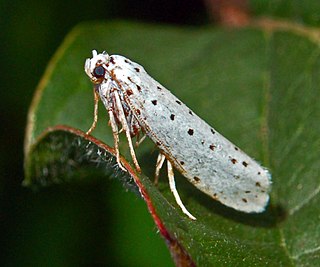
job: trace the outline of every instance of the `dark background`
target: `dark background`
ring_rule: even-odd
[[[0,201],[0,266],[110,266],[157,266],[167,266],[172,263],[165,244],[157,232],[143,201],[139,200],[134,194],[127,193],[117,181],[74,186],[54,186],[35,193],[21,185],[24,176],[23,169],[23,142],[27,112],[35,89],[46,67],[47,63],[66,35],[77,23],[90,20],[107,20],[120,19],[169,24],[194,25],[205,24],[209,21],[203,2],[199,0],[160,1],[156,0],[128,1],[68,1],[13,0],[0,2],[0,55],[1,95],[0,116],[1,120]],[[108,206],[107,197],[121,197],[122,202],[117,205],[113,202]]]

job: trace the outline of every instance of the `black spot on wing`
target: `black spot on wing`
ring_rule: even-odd
[[[231,162],[234,164],[238,163],[237,162],[237,160],[233,158],[232,157]]]
[[[215,151],[213,150],[217,147],[216,146],[212,144],[208,147],[213,151]]]
[[[196,176],[193,177],[195,182],[197,183],[200,182],[200,178]]]

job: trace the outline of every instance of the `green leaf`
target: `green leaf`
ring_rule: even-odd
[[[319,101],[320,91],[318,87],[320,74],[319,43],[316,31],[292,25],[271,24],[234,30],[207,28],[180,28],[119,22],[112,23],[82,24],[71,32],[52,60],[40,84],[30,111],[26,145],[26,185],[43,185],[82,180],[96,172],[120,177],[126,186],[133,187],[132,179],[136,182],[160,231],[166,240],[178,266],[192,266],[193,262],[198,266],[317,266],[320,256],[319,200],[320,196],[319,171],[320,127],[318,121],[320,117]],[[266,212],[261,214],[244,214],[221,205],[199,191],[176,172],[177,187],[185,206],[197,217],[197,221],[190,221],[178,208],[169,189],[164,172],[158,188],[151,183],[157,154],[149,140],[137,149],[138,159],[142,166],[143,174],[138,176],[131,167],[129,173],[122,173],[116,165],[113,151],[99,141],[113,146],[112,134],[108,126],[106,112],[101,103],[97,128],[92,134],[95,138],[85,137],[83,133],[72,128],[88,131],[93,119],[93,106],[92,85],[84,73],[83,66],[85,58],[90,57],[92,49],[105,50],[110,54],[121,54],[143,65],[150,75],[167,87],[201,117],[221,133],[270,169],[273,176],[271,203]],[[120,151],[130,161],[126,140],[122,138]],[[71,127],[63,127],[47,128],[62,124]]]

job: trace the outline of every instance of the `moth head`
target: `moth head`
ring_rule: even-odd
[[[96,50],[92,50],[92,58],[87,58],[85,62],[84,68],[86,73],[89,77],[93,83],[98,84],[102,82],[104,80],[106,72],[106,64],[107,64],[109,60],[109,56],[105,51],[99,54],[98,54]]]

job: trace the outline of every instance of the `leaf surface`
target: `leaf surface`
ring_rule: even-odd
[[[50,63],[37,91],[30,111],[25,150],[26,156],[26,184],[35,186],[75,181],[94,176],[96,172],[119,177],[127,187],[136,188],[133,181],[140,182],[139,189],[143,188],[149,209],[162,233],[167,240],[177,265],[184,266],[179,260],[184,258],[191,267],[193,262],[198,266],[316,266],[320,256],[319,195],[319,173],[320,127],[318,121],[320,117],[319,101],[320,97],[319,82],[319,40],[313,36],[315,31],[291,25],[259,25],[238,30],[180,28],[119,22],[107,23],[82,24],[71,32]],[[98,126],[92,134],[96,139],[91,140],[75,130],[61,131],[61,127],[45,131],[48,127],[67,125],[85,132],[91,125],[93,118],[93,106],[92,85],[83,70],[84,59],[91,56],[91,49],[105,50],[110,54],[120,54],[143,65],[149,74],[169,89],[203,119],[251,156],[270,169],[273,179],[270,205],[264,214],[246,214],[232,210],[216,202],[196,189],[176,172],[177,187],[184,204],[198,219],[194,222],[181,213],[172,196],[163,171],[159,186],[155,187],[152,183],[157,153],[151,141],[146,141],[137,150],[138,159],[142,166],[143,174],[138,176],[135,172],[121,173],[116,165],[113,152],[97,141],[113,146],[113,140],[105,108],[100,104]],[[130,161],[126,140],[122,138],[120,149],[124,157]],[[179,249],[175,250],[173,244],[178,244]]]

